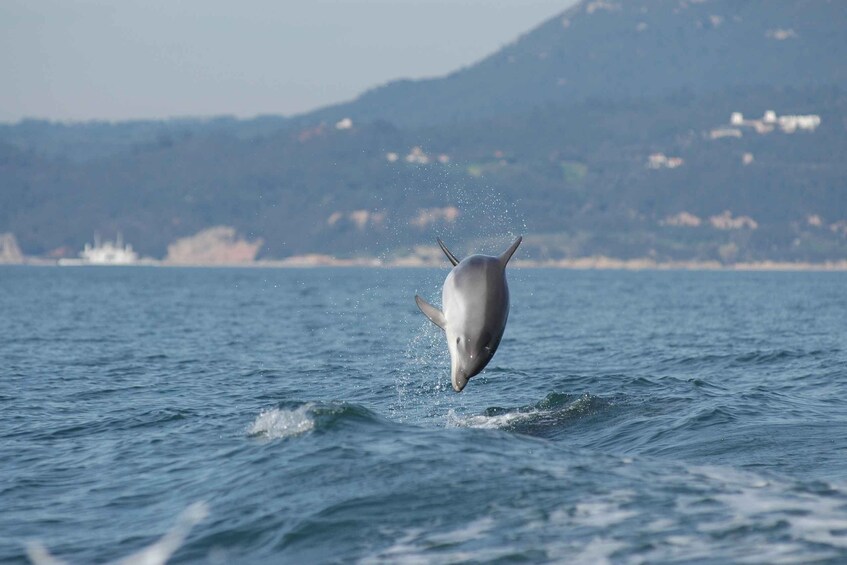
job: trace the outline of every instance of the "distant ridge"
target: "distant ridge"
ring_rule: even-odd
[[[420,80],[399,80],[368,91],[350,103],[338,104],[300,117],[306,121],[337,120],[347,116],[358,120],[385,120],[403,126],[425,126],[521,113],[540,105],[578,102],[590,98],[621,100],[653,97],[686,90],[705,94],[729,88],[761,86],[792,87],[847,86],[847,2],[836,0],[583,0],[480,62],[440,78]]]

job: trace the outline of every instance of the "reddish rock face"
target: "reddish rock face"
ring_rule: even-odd
[[[165,263],[193,265],[214,265],[243,264],[250,263],[254,261],[263,243],[262,238],[252,242],[238,236],[234,228],[226,226],[218,226],[201,231],[193,236],[180,239],[168,246],[168,253],[165,259]]]
[[[24,256],[13,233],[2,233],[0,236],[0,264],[11,264],[22,263],[24,259]]]

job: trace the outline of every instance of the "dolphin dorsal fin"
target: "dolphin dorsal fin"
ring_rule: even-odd
[[[437,242],[442,250],[447,256],[453,266],[457,265],[460,262],[446,246],[440,238],[437,238]]]
[[[415,301],[420,309],[431,321],[442,329],[446,331],[446,318],[442,312],[428,303],[418,295],[415,295]]]
[[[504,253],[500,255],[499,259],[504,268],[505,268],[508,262],[522,241],[522,236],[518,236],[516,240],[513,243]]]

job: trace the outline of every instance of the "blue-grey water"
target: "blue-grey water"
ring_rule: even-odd
[[[27,563],[25,542],[36,539],[56,557],[71,563],[98,563],[122,558],[153,543],[172,528],[183,509],[203,500],[209,512],[173,554],[174,563],[299,563],[610,562],[795,563],[847,561],[847,275],[839,273],[625,272],[510,269],[512,311],[504,339],[489,368],[458,395],[450,389],[447,349],[440,331],[418,312],[412,298],[417,291],[438,304],[445,270],[318,269],[314,270],[0,267],[0,562]]]

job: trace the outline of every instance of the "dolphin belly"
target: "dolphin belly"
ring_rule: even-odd
[[[454,266],[445,280],[442,291],[442,312],[419,297],[415,297],[418,306],[427,317],[445,331],[451,359],[451,377],[453,388],[458,392],[462,391],[469,379],[478,374],[486,367],[500,344],[509,314],[509,292],[505,274],[506,265],[523,239],[519,236],[508,250],[498,257],[481,255],[472,255],[460,261],[449,251],[439,238],[439,244]]]
[[[477,255],[465,259],[455,267],[445,282],[442,295],[448,343],[451,354],[451,376],[455,390],[462,390],[469,379],[483,371],[496,351],[502,338],[509,312],[509,296],[503,268],[497,258]]]

